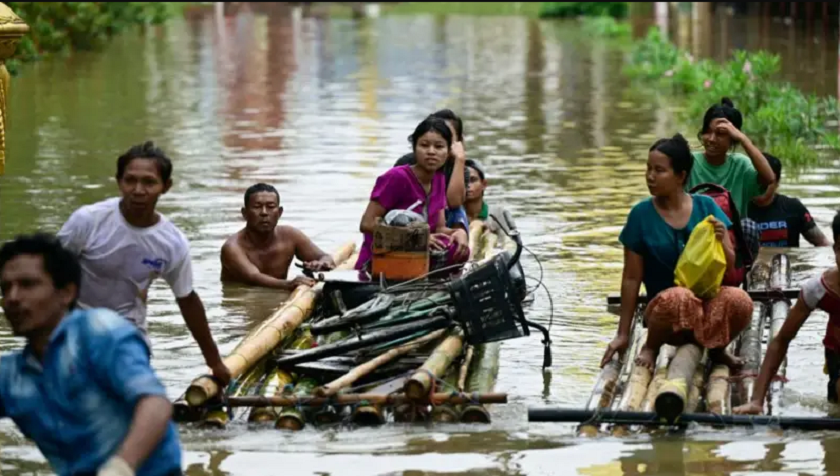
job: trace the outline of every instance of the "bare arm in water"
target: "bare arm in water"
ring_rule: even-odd
[[[767,349],[761,368],[760,374],[755,384],[752,399],[749,403],[741,405],[733,409],[733,414],[761,414],[763,410],[763,403],[772,378],[777,372],[788,351],[789,345],[812,312],[803,300],[799,298],[793,306],[777,336],[772,340]]]
[[[208,366],[212,371],[214,376],[219,380],[222,385],[227,385],[231,378],[229,370],[223,362],[217,346],[213,339],[206,316],[206,312],[200,298],[196,292],[192,291],[189,295],[181,298],[177,298],[177,302],[185,322],[191,334],[198,344]]]
[[[229,241],[222,247],[221,258],[223,269],[230,273],[238,279],[248,284],[265,287],[290,291],[294,290],[298,285],[314,285],[314,280],[303,276],[299,276],[292,280],[279,279],[261,272],[258,267],[250,261],[242,247],[234,241]]]

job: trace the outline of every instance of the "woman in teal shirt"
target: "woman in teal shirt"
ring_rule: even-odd
[[[725,346],[746,327],[752,312],[753,302],[741,288],[723,287],[717,295],[705,304],[687,288],[675,287],[674,274],[678,260],[695,226],[712,214],[717,239],[722,241],[729,270],[734,266],[735,258],[734,247],[727,229],[733,225],[712,198],[702,195],[690,195],[683,190],[691,171],[694,161],[687,141],[678,133],[672,139],[662,139],[651,145],[647,166],[647,185],[652,197],[644,200],[633,207],[619,239],[624,246],[624,267],[622,279],[620,320],[618,332],[605,353],[601,365],[605,366],[616,352],[623,353],[628,347],[630,326],[636,309],[640,287],[643,282],[650,300],[645,312],[645,323],[648,328],[647,340],[635,363],[652,369],[661,344],[681,345],[691,341],[711,350],[710,357],[733,367],[739,365],[737,359],[724,351]]]

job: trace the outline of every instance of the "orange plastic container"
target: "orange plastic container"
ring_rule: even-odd
[[[393,227],[382,224],[378,225],[374,232],[372,264],[371,272],[374,278],[384,275],[385,279],[398,281],[409,280],[428,274],[430,265],[429,252],[429,240],[430,234],[428,224],[424,223],[405,227]]]

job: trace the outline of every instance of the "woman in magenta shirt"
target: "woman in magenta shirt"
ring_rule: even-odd
[[[369,203],[361,221],[360,230],[365,236],[359,258],[356,264],[356,269],[368,269],[372,254],[372,234],[377,224],[389,211],[397,209],[409,209],[419,201],[421,203],[412,210],[426,217],[431,233],[430,247],[434,250],[447,250],[447,265],[465,262],[469,256],[468,240],[466,232],[461,229],[451,229],[446,227],[444,214],[446,206],[446,183],[444,174],[440,171],[449,156],[452,143],[452,133],[444,120],[430,116],[420,123],[409,138],[416,158],[415,165],[405,165],[392,168],[378,178],[371,194]]]

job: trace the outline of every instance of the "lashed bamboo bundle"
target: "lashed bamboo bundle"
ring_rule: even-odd
[[[224,361],[231,374],[232,378],[237,378],[294,332],[302,322],[308,318],[323,287],[321,283],[312,288],[302,285],[297,288],[285,305],[276,311],[259,327],[257,332],[244,339]],[[201,376],[193,381],[187,391],[185,399],[189,405],[196,406],[201,405],[218,394],[220,390],[216,380],[209,376]],[[338,266],[355,252],[355,243],[351,242],[343,246],[333,255],[333,259]]]
[[[356,367],[345,375],[322,386],[318,387],[315,391],[315,395],[322,397],[330,396],[335,394],[340,390],[347,387],[377,368],[423,346],[424,345],[443,336],[445,332],[444,330],[438,330],[398,347],[389,350],[381,354],[377,357]]]
[[[289,386],[293,387],[295,380],[295,376],[283,369],[275,368],[270,373],[259,393],[264,396],[284,395]],[[269,422],[274,422],[283,408],[268,408],[253,408],[249,416],[248,421],[258,423]],[[294,340],[290,346],[291,349],[304,349],[309,348],[315,343],[312,334],[308,332],[304,332]]]
[[[261,379],[264,374],[264,362],[261,362],[254,366],[238,381],[236,386],[230,394],[235,397],[247,396],[255,393],[256,383]],[[218,407],[207,412],[202,422],[202,426],[216,428],[220,429],[226,427],[230,420],[231,416],[231,409],[224,407]]]
[[[280,412],[275,425],[276,429],[284,429],[294,431],[300,431],[305,425],[306,421],[306,417],[302,411],[292,406],[288,406]],[[303,398],[309,396],[318,384],[314,378],[305,376],[299,379],[292,392],[292,397]]]

